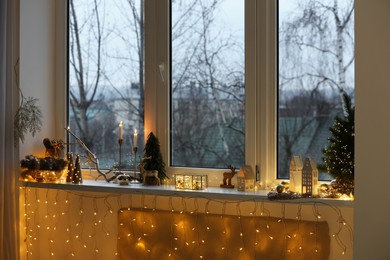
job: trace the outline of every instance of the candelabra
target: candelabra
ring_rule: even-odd
[[[122,168],[121,164],[122,154],[121,148],[123,140],[124,139],[119,139],[118,144],[119,142],[119,156],[118,171],[115,175],[118,183],[121,185],[128,185],[129,183],[130,177],[127,173],[123,173],[122,175],[121,168]]]
[[[121,174],[121,158],[122,154],[121,152],[121,148],[123,141],[123,139],[119,139],[118,141],[119,145],[119,163],[118,167],[119,173],[117,174]]]

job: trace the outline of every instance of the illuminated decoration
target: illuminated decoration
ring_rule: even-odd
[[[58,183],[61,179],[65,172],[68,162],[62,158],[47,157],[43,158],[38,158],[33,155],[28,155],[20,161],[21,170],[22,170],[20,178],[21,180],[35,182],[45,182]]]
[[[115,173],[113,176],[109,177],[108,174],[109,174],[113,171],[111,170],[106,171],[108,172],[103,172],[100,168],[98,159],[95,154],[91,152],[91,151],[82,140],[78,137],[71,131],[69,126],[66,128],[64,128],[67,132],[75,138],[75,142],[79,145],[80,145],[83,150],[85,151],[86,155],[85,155],[87,159],[91,164],[95,165],[96,171],[98,172],[99,176],[103,176],[106,181],[109,182],[115,179],[116,177]]]
[[[149,209],[123,209],[118,212],[118,253],[121,259],[130,259],[124,256],[130,256],[134,259],[143,259],[146,253],[147,259],[166,259],[170,256],[174,259],[263,259],[283,259],[287,257],[291,259],[298,259],[303,254],[299,247],[304,247],[306,259],[325,259],[329,258],[330,240],[328,224],[324,221],[299,221],[272,217],[266,217],[234,216],[215,214],[194,213],[178,211],[165,211]]]
[[[290,175],[289,190],[290,192],[302,194],[304,196],[318,196],[318,171],[316,161],[312,158],[306,158],[303,163],[300,156],[292,156],[290,163]]]
[[[78,154],[76,157],[74,173],[73,174],[72,180],[74,184],[81,184],[82,182],[82,176],[80,160],[80,156]]]
[[[69,152],[67,155],[68,163],[66,179],[67,184],[68,183],[73,183],[74,168],[73,161],[73,153]]]
[[[317,195],[318,193],[318,172],[317,165],[314,159],[312,158],[306,158],[302,169],[302,189],[301,191],[302,195],[310,195],[308,196]]]
[[[250,165],[246,165],[241,167],[237,175],[237,190],[240,191],[246,191],[244,192],[250,191],[254,191],[255,183],[255,175],[253,170],[251,166]]]
[[[26,259],[32,260],[37,259],[180,259],[185,252],[192,252],[188,259],[322,259],[328,259],[329,255],[344,256],[352,260],[352,253],[348,245],[352,245],[352,229],[336,206],[313,202],[294,203],[268,202],[266,198],[248,201],[231,201],[207,199],[200,197],[167,197],[155,195],[135,194],[120,194],[52,189],[21,187],[21,193],[24,197],[24,232],[22,248],[26,250]]]
[[[322,150],[324,157],[322,158],[324,163],[319,165],[320,170],[328,172],[336,181],[332,187],[334,191],[331,196],[338,194],[345,194],[347,195],[354,194],[354,173],[355,161],[354,150],[355,152],[354,143],[355,132],[354,129],[354,116],[355,108],[352,103],[351,97],[346,92],[341,92],[343,102],[344,116],[335,118],[333,126],[329,129],[331,134],[329,138],[327,147]]]
[[[178,189],[201,190],[202,190],[207,188],[207,175],[190,175],[176,174],[175,177],[175,187]]]
[[[302,188],[302,172],[303,164],[302,160],[300,156],[292,156],[291,160],[290,161],[290,175],[289,190],[296,193],[300,193]]]

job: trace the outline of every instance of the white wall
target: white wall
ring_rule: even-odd
[[[51,137],[54,132],[55,125],[48,122],[55,122],[55,39],[55,1],[49,0],[20,0],[20,13],[21,11],[20,22],[20,86],[25,97],[29,96],[40,99],[38,104],[42,110],[44,123],[42,127],[42,131],[34,137],[27,136],[24,144],[20,146],[20,157],[22,158],[27,154],[42,154],[44,151],[42,141],[45,137]]]
[[[390,174],[387,165],[389,159],[390,139],[388,138],[390,131],[389,115],[390,93],[390,32],[389,28],[390,22],[390,0],[355,0],[356,11],[355,15],[356,27],[355,25],[356,45],[355,53],[356,61],[356,144],[356,171],[355,224],[355,232],[354,253],[355,259],[390,259],[389,235],[390,231],[390,220],[389,195],[387,182]]]

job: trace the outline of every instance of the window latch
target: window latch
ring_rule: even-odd
[[[165,81],[164,74],[165,67],[163,63],[162,63],[160,64],[159,65],[159,69],[162,82],[164,82]]]

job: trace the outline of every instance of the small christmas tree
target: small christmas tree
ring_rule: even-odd
[[[327,171],[332,176],[336,179],[335,188],[338,192],[346,194],[353,193],[354,179],[354,165],[355,167],[354,158],[354,113],[355,109],[352,105],[351,99],[349,95],[344,92],[342,94],[344,109],[344,117],[336,117],[333,125],[330,129],[331,135],[328,139],[328,146],[322,151],[324,156],[323,158],[324,164],[319,165],[319,169]]]
[[[82,178],[81,165],[80,161],[80,157],[78,154],[76,158],[75,165],[74,174],[72,180],[74,184],[81,184],[83,182]]]
[[[147,159],[143,161],[143,166],[145,170],[157,170],[159,179],[162,180],[169,178],[166,174],[165,166],[160,149],[160,144],[158,138],[151,132],[148,137],[145,145],[144,152],[144,158],[146,158],[150,157],[150,159]]]

